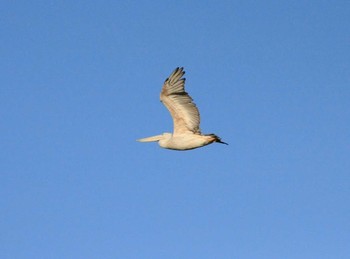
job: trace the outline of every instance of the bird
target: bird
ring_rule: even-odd
[[[185,84],[186,78],[183,77],[185,72],[183,67],[177,67],[165,81],[160,94],[160,100],[171,114],[173,121],[173,133],[164,133],[160,135],[138,139],[139,142],[158,142],[159,146],[163,148],[182,151],[196,149],[210,144],[215,142],[227,145],[229,145],[222,141],[221,138],[214,134],[202,134],[200,128],[200,114],[198,109],[192,98],[185,90]]]

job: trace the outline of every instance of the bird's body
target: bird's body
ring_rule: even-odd
[[[199,127],[200,121],[200,117],[199,112],[196,106],[193,102],[193,100],[184,89],[185,79],[181,77],[185,74],[183,68],[176,68],[172,74],[165,81],[160,95],[160,99],[169,111],[173,119],[174,126],[174,130],[173,134],[169,133],[165,133],[161,135],[140,139],[137,141],[144,142],[152,142],[157,141],[160,146],[164,148],[176,150],[188,150],[197,148],[216,142],[226,144],[225,142],[222,142],[220,138],[214,134],[202,134]]]

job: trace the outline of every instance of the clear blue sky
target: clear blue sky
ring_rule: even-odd
[[[0,258],[299,258],[350,258],[350,2],[343,1],[2,1],[0,5],[1,42],[0,47],[0,210]],[[135,139],[172,131],[171,116],[158,100],[163,81],[178,65],[186,68],[186,86],[200,110],[202,118],[201,128],[204,133],[215,133],[231,145],[215,144],[191,151],[179,152],[162,149],[155,143],[137,143]]]

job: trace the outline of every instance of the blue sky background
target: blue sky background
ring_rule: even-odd
[[[344,1],[2,1],[0,5],[1,40],[0,49],[0,170],[0,258],[349,258],[350,251],[350,2]],[[214,144],[194,151],[179,152],[162,149],[155,143],[137,143],[135,139],[172,131],[172,119],[158,99],[163,81],[178,65],[186,68],[187,88],[201,111],[203,133],[217,133],[229,146]]]

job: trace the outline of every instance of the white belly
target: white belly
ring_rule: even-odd
[[[159,145],[164,148],[178,150],[188,150],[198,148],[209,144],[213,142],[212,137],[203,135],[191,134],[181,134],[183,135],[179,135],[173,136],[169,139],[163,141],[161,140],[159,141]]]

